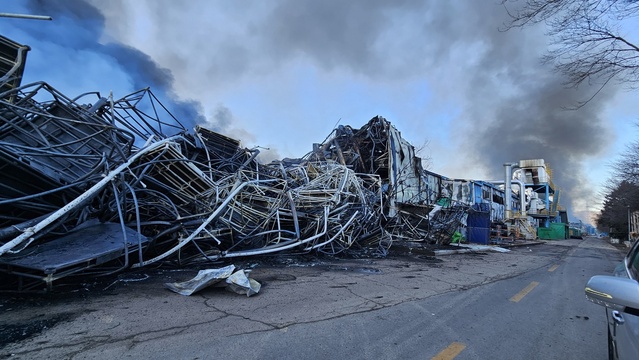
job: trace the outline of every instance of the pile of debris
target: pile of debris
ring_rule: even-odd
[[[149,88],[143,89],[118,100],[90,92],[71,99],[44,82],[15,87],[15,75],[22,70],[13,66],[2,78],[0,101],[0,269],[8,279],[4,284],[24,291],[40,287],[43,281],[49,289],[55,280],[72,275],[105,274],[161,262],[183,265],[198,261],[267,254],[284,251],[337,254],[355,248],[384,255],[397,237],[442,244],[450,241],[450,236],[460,224],[466,207],[450,203],[446,206],[429,204],[420,159],[414,155],[414,149],[386,119],[377,116],[361,129],[341,126],[303,158],[262,164],[257,160],[258,150],[241,148],[240,142],[199,126],[190,132],[158,100]]]

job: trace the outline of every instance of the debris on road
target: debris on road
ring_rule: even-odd
[[[200,270],[196,276],[192,279],[184,282],[165,283],[165,286],[170,290],[183,295],[188,296],[207,287],[217,284],[230,277],[235,269],[235,265],[230,265],[225,267],[217,269],[212,269]]]

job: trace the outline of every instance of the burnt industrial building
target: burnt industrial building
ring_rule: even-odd
[[[356,250],[372,256],[385,256],[394,243],[409,241],[437,247],[465,241],[482,244],[503,244],[521,239],[556,238],[553,227],[564,227],[550,171],[542,159],[524,160],[504,165],[504,179],[483,180],[453,179],[425,170],[414,148],[388,120],[378,115],[360,127],[337,126],[323,143],[312,144],[312,151],[298,159],[284,159],[265,164],[258,162],[258,149],[244,149],[239,141],[200,126],[188,130],[147,87],[118,99],[95,92],[69,97],[45,82],[21,83],[29,47],[0,36],[0,274],[4,288],[22,291],[49,289],[61,278],[110,274],[128,269],[166,262],[183,266],[195,263],[286,252],[295,254],[313,252],[335,255]]]

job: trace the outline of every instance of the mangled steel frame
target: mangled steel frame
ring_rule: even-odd
[[[238,141],[198,126],[191,133],[163,107],[149,89],[144,89],[117,100],[89,92],[71,100],[48,84],[39,82],[0,93],[0,255],[0,271],[18,277],[11,285],[21,290],[37,289],[43,282],[49,287],[59,278],[80,274],[106,274],[163,261],[181,265],[191,262],[267,254],[284,251],[337,254],[355,248],[385,255],[394,239],[422,240],[434,243],[448,243],[453,231],[460,225],[467,206],[448,201],[445,206],[435,204],[436,193],[426,177],[414,149],[386,119],[377,116],[361,129],[341,126],[304,158],[263,164],[257,161],[258,150],[242,149]]]
[[[44,82],[17,88],[11,98],[5,94],[1,98],[13,100],[0,102],[0,177],[2,213],[0,219],[0,262],[4,272],[45,281],[49,285],[58,278],[100,267],[104,273],[166,260],[184,263],[196,258],[214,259],[262,254],[286,250],[338,253],[357,245],[360,238],[369,241],[381,232],[379,209],[382,205],[378,178],[373,175],[359,176],[345,166],[329,162],[304,162],[293,166],[261,165],[256,161],[257,152],[240,148],[239,143],[200,127],[191,136],[173,119],[169,125],[141,110],[139,101],[151,91],[146,89],[116,101],[101,98],[98,94],[87,94],[75,99],[68,98]],[[82,254],[82,248],[77,249],[79,261],[36,262],[32,256],[40,256],[39,250],[52,250],[50,243],[59,244],[58,249],[77,242],[78,234],[87,233],[91,227],[85,225],[95,220],[104,223],[120,223],[121,246],[102,247]],[[162,126],[180,130],[178,134],[168,137],[160,131]],[[93,95],[97,98],[93,105],[81,105],[78,100]],[[98,258],[120,261],[116,267],[106,267]],[[143,146],[138,146],[143,135],[147,138]],[[38,265],[30,269],[30,262]]]

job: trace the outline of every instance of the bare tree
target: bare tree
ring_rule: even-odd
[[[575,87],[585,82],[599,85],[598,90],[593,97],[607,84],[613,79],[627,85],[632,89],[639,87],[639,48],[629,35],[623,32],[622,25],[639,15],[639,1],[632,0],[501,0],[511,17],[511,21],[505,24],[505,29],[519,28],[542,22],[547,25],[551,41],[550,49],[543,60],[554,63],[558,70],[567,76],[567,85]]]
[[[629,237],[628,230],[628,216],[629,212],[638,210],[639,198],[639,186],[630,182],[624,180],[619,182],[612,182],[608,184],[607,192],[604,197],[603,207],[596,219],[597,228],[601,231],[609,232],[610,236],[617,237]]]
[[[639,141],[635,141],[626,147],[626,150],[621,154],[621,158],[612,164],[611,166],[617,178],[625,180],[634,184],[639,184]]]
[[[419,147],[415,149],[415,154],[419,157],[421,158],[421,164],[423,169],[428,170],[431,168],[432,164],[432,157],[431,155],[426,153],[426,150],[429,150],[429,146],[430,142],[429,140],[424,140],[424,142]]]

